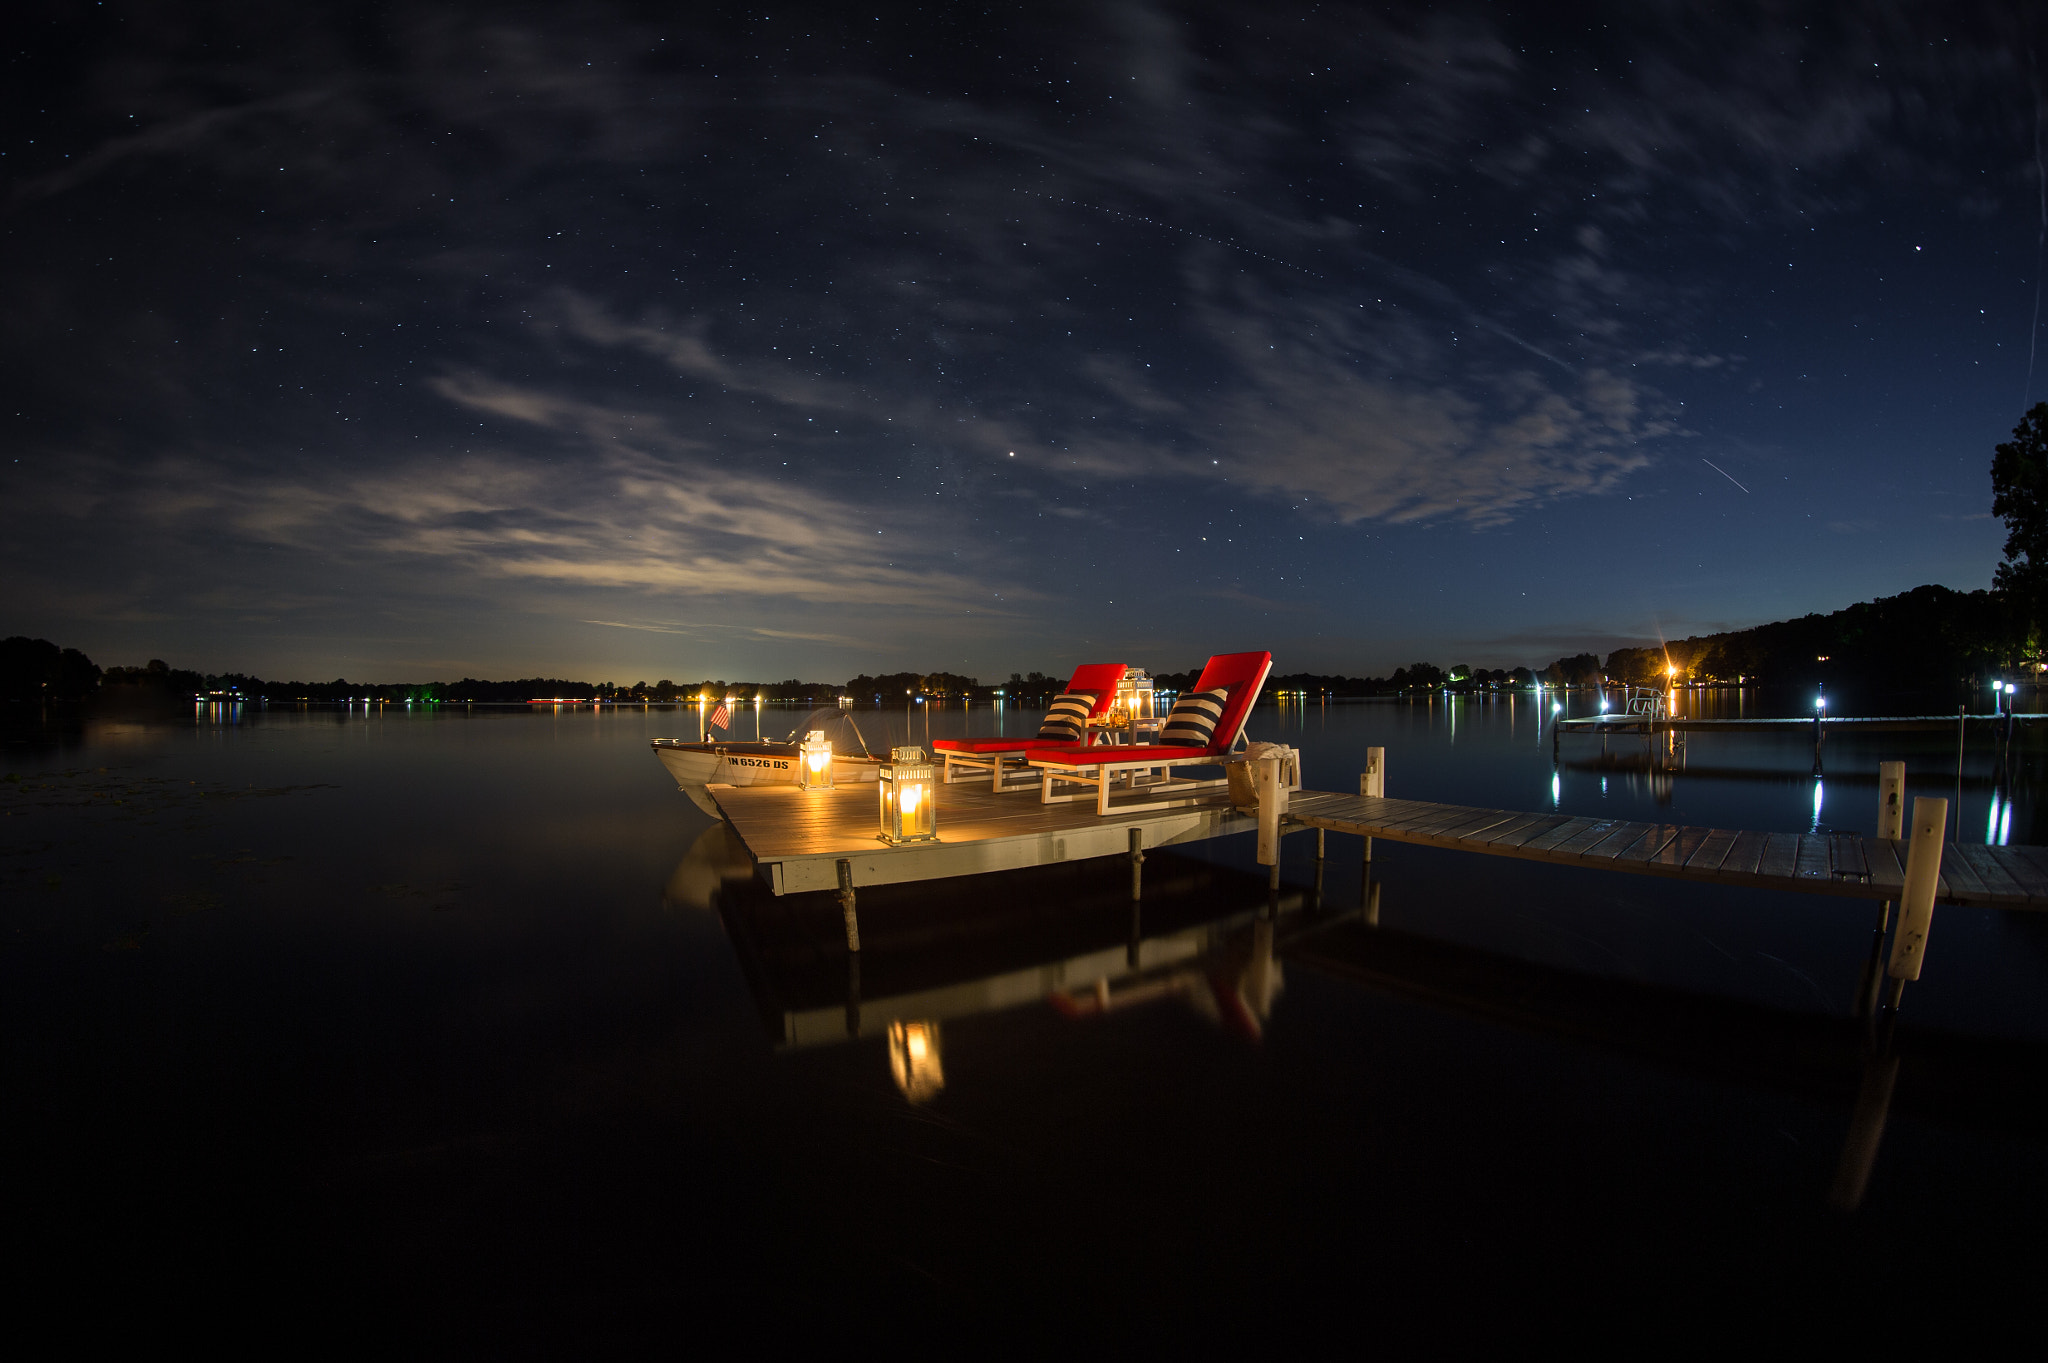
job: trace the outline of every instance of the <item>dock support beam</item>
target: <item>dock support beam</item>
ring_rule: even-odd
[[[1879,793],[1878,838],[1890,841],[1901,841],[1904,836],[1904,817],[1905,763],[1897,761],[1879,763]]]
[[[1895,1013],[1900,1003],[1905,983],[1920,977],[1938,883],[1948,816],[1948,801],[1944,798],[1919,797],[1914,802],[1909,846],[1900,901],[1900,911],[1887,972],[1891,980],[1886,1006]]]
[[[1130,897],[1134,904],[1140,900],[1142,891],[1142,866],[1145,860],[1144,851],[1144,831],[1142,827],[1133,827],[1128,830],[1128,858],[1130,866]]]
[[[1361,796],[1383,798],[1385,785],[1385,749],[1381,747],[1369,747],[1367,751],[1367,769],[1359,778],[1359,792]],[[1372,837],[1366,836],[1363,840],[1362,863],[1369,868],[1372,859]]]
[[[842,859],[837,862],[837,872],[839,887],[839,897],[843,915],[849,953],[857,953],[861,950],[856,905],[856,899],[850,860]]]

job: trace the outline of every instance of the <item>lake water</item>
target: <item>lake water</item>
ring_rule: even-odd
[[[1538,1320],[1618,1322],[1631,1315],[1862,1322],[1887,1306],[1905,1264],[1933,1308],[1985,1325],[2041,1306],[2048,1188],[2048,925],[2022,915],[1939,907],[1923,979],[1906,992],[1889,1095],[1849,1012],[1872,941],[1868,904],[1701,886],[1379,844],[1367,888],[1355,840],[1332,836],[1319,884],[1311,836],[1290,837],[1277,909],[1246,837],[1151,854],[1134,936],[1126,867],[1115,859],[979,881],[862,892],[863,955],[850,963],[830,897],[774,898],[738,874],[723,834],[665,779],[646,740],[695,731],[695,711],[377,709],[97,716],[8,730],[0,834],[10,1224],[27,1299],[93,1301],[79,1325],[501,1354],[685,1346],[713,1323],[749,1325],[764,1340],[890,1326],[921,1342],[1043,1332],[1067,1343],[1284,1335],[1315,1317],[1438,1341]],[[1703,736],[1651,763],[1640,740],[1565,739],[1555,765],[1547,715],[1520,699],[1260,707],[1250,733],[1298,745],[1310,788],[1355,789],[1367,746],[1386,747],[1392,796],[1779,831],[1875,830],[1875,763],[1903,757],[1916,794],[1956,795],[1954,736],[1829,737],[1818,781],[1809,736]],[[2027,739],[2004,772],[1984,739],[1966,753],[1960,826],[1975,839],[2047,842]],[[950,708],[914,718],[916,736],[1035,728],[1037,714]],[[1877,1140],[1860,1191],[1843,1192],[1844,1147]]]

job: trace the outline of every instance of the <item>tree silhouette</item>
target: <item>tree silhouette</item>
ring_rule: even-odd
[[[2032,407],[2013,430],[2013,439],[1995,447],[1991,470],[1994,514],[2004,520],[2008,530],[2003,560],[1995,569],[1994,586],[2013,600],[2036,631],[2048,618],[2048,401]]]

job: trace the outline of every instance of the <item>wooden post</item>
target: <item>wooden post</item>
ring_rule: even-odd
[[[1381,891],[1381,884],[1368,877],[1363,886],[1364,894],[1364,904],[1363,921],[1367,926],[1375,927],[1379,926]]]
[[[1284,811],[1285,793],[1280,781],[1279,758],[1269,755],[1258,759],[1255,775],[1257,799],[1257,864],[1276,867],[1279,861],[1280,823]]]
[[[1885,973],[1884,943],[1892,908],[1891,901],[1881,901],[1873,927],[1873,935],[1869,953],[1860,979],[1852,1015],[1858,1018],[1869,1018],[1875,1015]]]
[[[1817,708],[1814,717],[1814,742],[1813,775],[1818,776],[1823,775],[1823,745],[1824,741],[1823,720],[1823,711]]]
[[[1384,798],[1385,774],[1385,751],[1383,747],[1369,747],[1367,751],[1367,770],[1360,775],[1359,792],[1362,797]],[[1363,840],[1362,863],[1369,867],[1372,859],[1372,837],[1366,836]]]
[[[1145,859],[1144,852],[1144,831],[1142,827],[1133,827],[1128,830],[1129,859],[1131,880],[1131,898],[1134,903],[1141,899],[1142,885],[1142,866]]]
[[[1960,820],[1962,800],[1962,783],[1966,737],[1966,706],[1958,706],[1958,742],[1954,814],[1957,821],[1957,830],[1956,837],[1960,838]]]
[[[1879,797],[1878,838],[1890,841],[1903,840],[1905,765],[1902,761],[1879,763]]]
[[[1887,972],[1893,982],[1892,991],[1894,1007],[1904,982],[1920,978],[1924,955],[1938,883],[1948,816],[1947,799],[1922,797],[1914,800],[1910,841],[1901,894],[1899,917]]]
[[[837,871],[839,886],[839,896],[843,914],[848,950],[852,953],[857,953],[861,950],[854,888],[850,860],[842,859],[837,862]]]

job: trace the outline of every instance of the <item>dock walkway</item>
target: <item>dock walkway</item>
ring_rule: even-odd
[[[1294,825],[1460,851],[1694,881],[1866,899],[1897,899],[1902,885],[1905,844],[1848,833],[1794,834],[1718,829],[1490,809],[1373,797],[1301,791],[1291,798],[1288,819]],[[2048,848],[2008,847],[1952,842],[1945,844],[1937,901],[2012,909],[2048,909]]]
[[[1834,734],[1849,732],[1954,732],[1960,722],[1979,728],[2048,719],[2048,714],[1862,717],[1722,718],[1655,717],[1639,714],[1617,712],[1591,716],[1561,717],[1554,721],[1555,733],[1637,734],[1674,732],[1766,733],[1815,732]]]
[[[840,888],[839,863],[847,862],[851,887],[933,880],[1128,853],[1134,844],[1149,848],[1255,831],[1258,817],[1215,795],[1167,809],[1098,816],[1091,801],[1044,805],[1028,792],[995,793],[978,784],[938,785],[940,842],[892,847],[877,841],[877,793],[872,785],[808,793],[791,786],[709,787],[711,795],[751,855],[757,872],[777,895]],[[1505,810],[1301,790],[1290,796],[1282,832],[1316,829],[1458,851],[1702,882],[1872,900],[1897,899],[1903,882],[1904,844],[1859,835],[1766,833]],[[1939,902],[2029,910],[2048,909],[2048,849],[1951,842],[1944,847]]]

